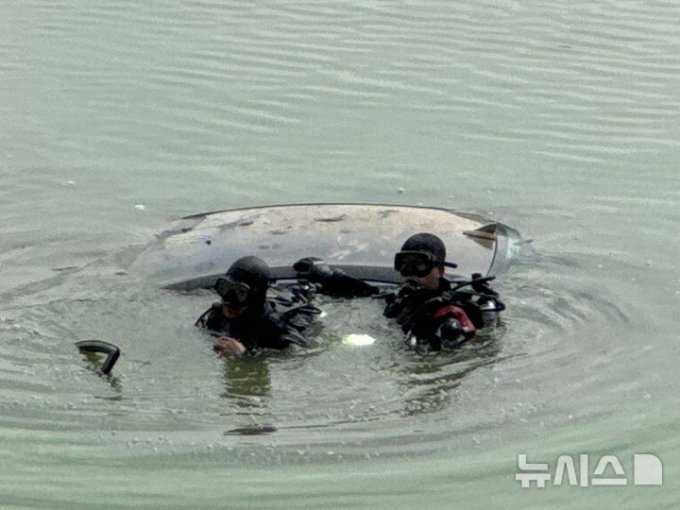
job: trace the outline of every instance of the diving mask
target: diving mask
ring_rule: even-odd
[[[443,266],[455,268],[456,264],[451,263],[438,260],[435,256],[430,253],[421,251],[402,251],[395,254],[394,265],[394,269],[400,273],[404,277],[426,277],[436,266]]]
[[[249,302],[256,291],[246,283],[233,279],[230,275],[223,278],[218,278],[215,285],[215,289],[225,303],[234,306],[246,306]]]

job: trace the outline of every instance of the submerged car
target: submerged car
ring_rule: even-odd
[[[163,232],[135,261],[133,269],[149,276],[161,287],[172,289],[189,289],[212,286],[235,260],[245,255],[258,255],[271,267],[273,278],[279,281],[296,279],[293,263],[304,257],[319,257],[329,265],[355,278],[382,284],[399,284],[402,278],[394,268],[394,256],[406,238],[417,232],[430,232],[440,237],[445,243],[449,260],[458,264],[453,277],[468,278],[473,274],[485,276],[500,273],[512,257],[520,241],[520,234],[509,226],[474,215],[456,212],[450,209],[412,206],[368,204],[296,204],[233,209],[193,215],[180,219]]]

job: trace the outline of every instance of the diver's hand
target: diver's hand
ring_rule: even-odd
[[[301,279],[308,279],[313,282],[320,283],[325,279],[333,278],[335,273],[325,261],[317,257],[304,257],[296,262],[293,267],[297,274],[297,277]]]
[[[221,356],[237,355],[236,356],[244,354],[246,350],[245,346],[235,338],[227,336],[221,336],[213,340],[213,350]]]

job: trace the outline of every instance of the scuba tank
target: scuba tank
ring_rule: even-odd
[[[493,290],[487,283],[496,277],[482,278],[481,273],[473,273],[470,284],[473,290],[481,295],[477,299],[476,304],[479,310],[484,327],[496,327],[500,325],[500,312],[505,310],[505,306],[498,298],[498,293]]]
[[[484,302],[479,305],[480,310],[484,327],[496,327],[500,325],[500,313],[501,309],[498,302],[494,299],[490,299]]]

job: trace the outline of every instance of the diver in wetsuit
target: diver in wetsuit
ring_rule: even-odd
[[[471,282],[452,282],[445,277],[445,267],[457,267],[452,263],[446,262],[446,250],[441,238],[429,233],[420,233],[412,236],[403,244],[400,251],[395,255],[394,268],[404,277],[404,283],[398,292],[386,298],[387,304],[383,315],[395,319],[407,336],[408,342],[411,347],[436,351],[443,347],[456,348],[474,335],[476,330],[486,325],[484,319],[485,311],[499,312],[505,308],[503,304],[498,298],[498,294],[489,287],[488,282],[494,277],[484,278],[475,273]]]
[[[275,301],[267,301],[267,291],[271,277],[270,269],[262,259],[254,256],[246,256],[237,260],[232,264],[223,278],[219,278],[214,287],[222,300],[204,312],[196,322],[196,326],[208,329],[214,337],[213,342],[214,350],[222,355],[245,355],[252,354],[263,348],[276,349],[284,349],[292,345],[308,346],[308,341],[301,333],[312,321],[312,316],[321,313],[319,309],[306,303],[284,312],[278,312]]]
[[[406,335],[408,345],[419,350],[436,351],[444,348],[456,348],[474,335],[476,330],[484,326],[486,311],[498,312],[504,309],[503,303],[498,299],[498,295],[486,284],[494,277],[484,278],[476,274],[470,282],[453,282],[444,277],[445,267],[457,267],[446,261],[446,250],[441,238],[429,233],[420,233],[409,237],[395,256],[394,267],[405,280],[398,292],[384,295],[386,303],[384,313],[386,317],[395,319]],[[294,267],[299,277],[317,283],[317,291],[342,297],[352,297],[369,296],[379,293],[379,289],[338,270],[333,270],[319,259],[308,257],[297,262]]]

